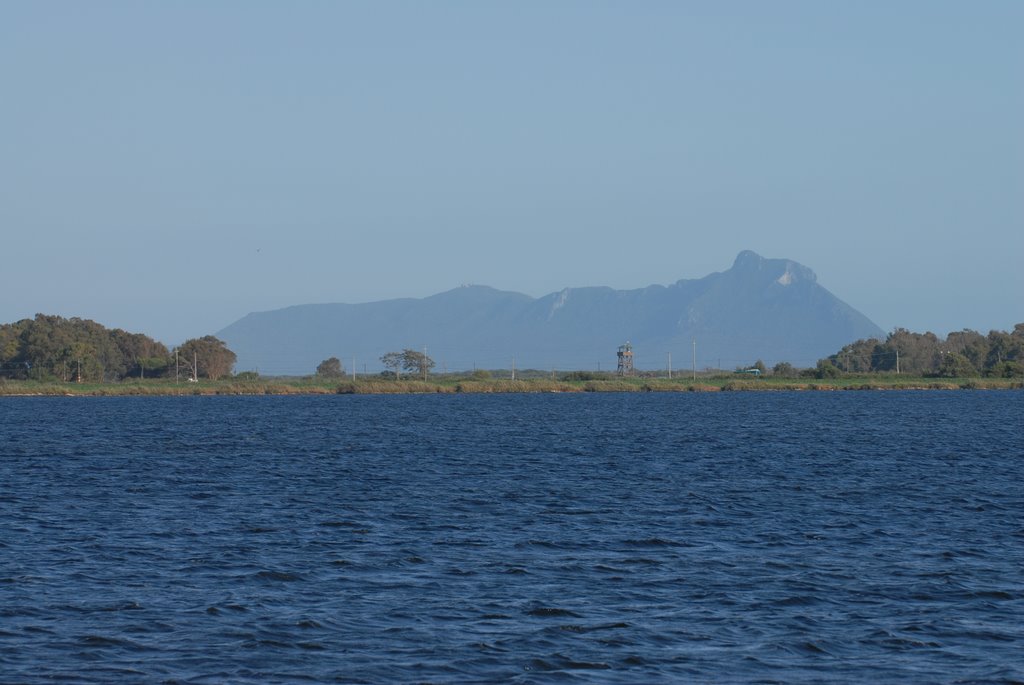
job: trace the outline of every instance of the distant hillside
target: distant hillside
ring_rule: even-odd
[[[885,336],[880,327],[820,286],[813,271],[791,260],[765,258],[744,250],[729,270],[698,279],[623,291],[602,287],[569,288],[538,298],[481,286],[466,286],[421,299],[399,299],[368,303],[302,305],[247,315],[216,334],[238,355],[237,370],[257,369],[264,374],[298,375],[312,373],[319,361],[337,355],[350,370],[354,357],[358,372],[379,370],[382,353],[405,348],[424,349],[437,363],[437,369],[508,368],[514,356],[516,367],[565,370],[615,368],[617,346],[631,340],[638,369],[664,369],[672,352],[674,369],[690,369],[695,339],[698,368],[743,366],[760,358],[770,364],[782,360],[806,367],[856,339]]]

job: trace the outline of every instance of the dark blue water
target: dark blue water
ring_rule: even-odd
[[[7,682],[807,682],[1011,682],[1024,680],[1024,392],[918,392],[143,398],[0,398],[0,681]]]

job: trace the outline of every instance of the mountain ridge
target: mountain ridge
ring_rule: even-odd
[[[440,369],[507,368],[515,361],[518,368],[573,369],[614,368],[616,347],[629,339],[633,344],[639,368],[664,368],[673,351],[692,363],[694,339],[697,345],[697,368],[747,365],[758,359],[808,365],[859,338],[885,335],[877,325],[818,284],[813,270],[789,259],[767,259],[747,249],[738,254],[731,268],[696,279],[681,279],[673,283],[619,291],[606,286],[569,287],[537,298],[484,285],[465,285],[422,298],[400,298],[355,304],[339,303],[303,304],[246,315],[217,333],[238,355],[237,369],[257,369],[264,374],[308,375],[322,359],[335,355],[361,372],[380,370],[379,358],[385,351],[426,347]]]

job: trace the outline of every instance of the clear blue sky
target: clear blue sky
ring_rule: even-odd
[[[1011,328],[1024,313],[1024,2],[505,2],[4,2],[0,9],[0,322],[46,313],[83,317],[152,335],[170,344],[218,330],[249,312],[311,302],[361,302],[402,296],[423,297],[469,282],[538,296],[569,286],[641,287],[725,270],[741,249],[797,260],[817,271],[818,281],[882,326],[936,331]]]

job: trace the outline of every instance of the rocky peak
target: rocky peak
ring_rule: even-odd
[[[785,259],[767,259],[750,250],[743,250],[737,256],[733,265],[732,270],[741,274],[750,274],[761,273],[771,276],[774,281],[785,287],[799,281],[816,282],[816,275],[811,269],[794,261]]]

